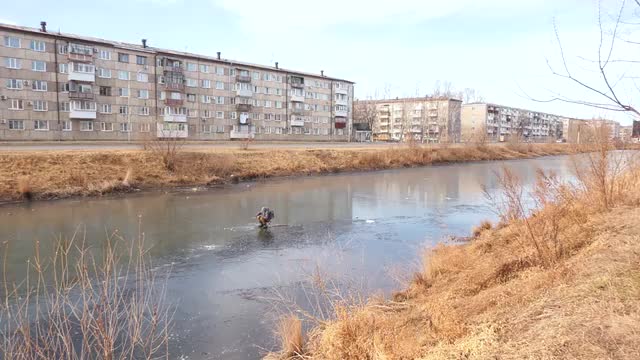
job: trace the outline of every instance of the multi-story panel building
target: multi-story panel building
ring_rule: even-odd
[[[386,100],[369,100],[359,101],[359,106],[375,106],[377,114],[373,126],[373,139],[379,141],[402,141],[412,138],[417,141],[429,143],[460,142],[460,117],[461,101],[449,98],[436,98],[426,97],[424,98],[409,98]]]
[[[267,140],[324,140],[347,141],[351,132],[353,82],[347,80],[279,68],[278,63],[272,67],[223,59],[220,53],[212,57],[148,47],[145,39],[138,45],[46,31],[46,23],[39,29],[0,24],[0,140],[143,140],[155,138],[181,138],[197,140],[216,140],[253,138]]]
[[[562,118],[563,130],[563,140],[569,143],[588,143],[601,140],[604,135],[609,140],[620,139],[624,140],[627,135],[623,133],[623,129],[618,122],[610,120],[596,119],[589,120],[569,118]]]
[[[462,137],[464,141],[472,141],[476,138],[481,137],[493,141],[505,141],[515,138],[531,141],[550,141],[562,138],[562,117],[555,115],[528,110],[487,103],[471,103],[462,106],[461,117]]]

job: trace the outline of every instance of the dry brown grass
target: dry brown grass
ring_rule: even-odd
[[[320,322],[309,332],[305,356],[310,359],[602,359],[638,359],[640,353],[640,168],[635,167],[623,173],[608,172],[606,181],[593,181],[589,175],[574,185],[559,182],[552,175],[540,173],[538,182],[530,194],[536,206],[532,212],[524,211],[522,188],[514,176],[503,173],[501,183],[508,195],[502,208],[503,225],[490,230],[486,224],[480,235],[463,245],[439,246],[423,251],[421,266],[407,289],[394,295],[393,300],[373,301],[363,306],[337,307],[331,319]],[[611,188],[610,180],[616,190],[605,206],[600,187]]]
[[[491,222],[487,220],[483,220],[478,226],[476,226],[472,229],[472,233],[473,237],[479,237],[483,232],[487,230],[491,230],[492,226]]]
[[[29,176],[31,193],[35,199],[46,199],[73,196],[93,196],[115,191],[127,191],[134,187],[141,189],[207,185],[229,182],[233,179],[246,180],[283,176],[331,173],[348,171],[371,170],[423,166],[437,163],[509,159],[574,153],[578,150],[571,146],[563,144],[530,145],[526,150],[517,151],[505,146],[484,146],[432,147],[415,145],[382,149],[316,150],[266,150],[188,151],[164,142],[158,142],[159,150],[127,151],[100,151],[15,152],[0,154],[0,201],[20,200],[23,196],[18,185],[19,179]]]
[[[279,355],[284,359],[290,359],[301,358],[304,353],[304,340],[301,320],[296,316],[291,314],[280,319],[277,326],[276,334],[281,341],[281,345],[282,353]]]

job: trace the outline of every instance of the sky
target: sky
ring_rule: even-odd
[[[601,117],[615,119],[628,126],[632,118],[627,114],[560,102],[540,102],[557,96],[590,101],[600,99],[569,80],[553,75],[552,69],[559,72],[563,69],[555,28],[560,39],[569,69],[574,76],[599,89],[606,86],[596,70],[600,35],[598,28],[598,2],[594,0],[380,0],[359,1],[341,0],[302,1],[298,0],[114,0],[110,1],[20,0],[3,3],[0,22],[35,27],[47,20],[49,30],[135,43],[146,37],[148,45],[214,56],[219,50],[225,58],[270,65],[277,61],[281,67],[333,76],[355,81],[355,98],[423,96],[432,93],[436,83],[450,82],[455,89],[473,88],[489,102],[567,116],[584,118]],[[614,88],[621,98],[633,104],[640,93],[634,82],[637,71],[633,63],[614,62],[606,69],[615,81]],[[612,19],[623,0],[600,0],[606,35]],[[630,59],[637,46],[617,41],[613,56],[615,60]],[[634,17],[632,0],[627,0],[623,19]],[[632,40],[635,34],[627,27],[618,33]]]

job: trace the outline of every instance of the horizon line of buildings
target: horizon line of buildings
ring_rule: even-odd
[[[575,143],[590,141],[593,133],[589,128],[593,129],[597,126],[605,126],[608,130],[611,138],[626,141],[640,137],[640,121],[634,133],[633,126],[621,126],[617,121],[601,119],[585,120],[486,102],[463,103],[459,100],[448,97],[430,97],[429,96],[375,100],[355,100],[354,105],[355,112],[354,127],[363,122],[370,123],[371,139],[375,141],[405,141],[409,139],[426,143],[486,141],[493,142],[503,142],[517,139],[521,141],[540,142],[561,141]]]
[[[271,67],[221,58],[220,52],[214,57],[151,47],[144,38],[139,45],[49,31],[43,21],[39,29],[0,23],[0,140],[143,140],[157,138],[177,138],[193,140],[228,140],[235,139],[348,141],[352,128],[353,82],[344,79],[298,71],[280,68],[277,62]]]

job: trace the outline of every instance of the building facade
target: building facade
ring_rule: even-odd
[[[144,41],[137,45],[73,35],[47,32],[45,23],[38,29],[0,24],[0,140],[143,140],[159,138],[182,138],[192,140],[221,140],[253,138],[259,140],[348,141],[351,135],[353,82],[347,80],[283,69],[278,66],[264,66],[223,59],[220,53],[211,57],[150,47]]]
[[[373,139],[377,141],[406,141],[410,139],[425,143],[454,143],[460,141],[460,119],[461,101],[449,98],[426,98],[409,98],[386,100],[369,100],[357,101],[362,106],[367,106],[371,107],[375,115],[372,128]]]
[[[527,141],[543,142],[561,139],[563,130],[562,117],[555,115],[487,103],[471,103],[462,106],[461,117],[462,137],[464,141],[474,141],[474,139],[482,138],[491,141],[507,141],[516,138]]]

